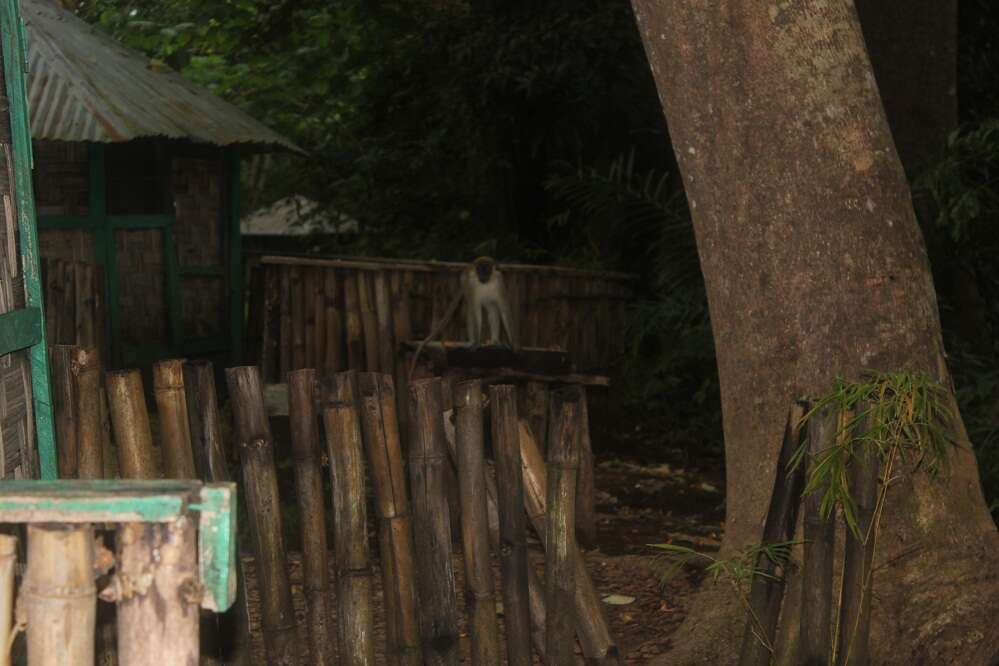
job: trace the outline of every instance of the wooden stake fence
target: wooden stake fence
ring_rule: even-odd
[[[72,368],[75,347],[67,345],[55,345],[50,350],[50,370],[52,378],[52,396],[59,476],[64,479],[75,478],[77,474],[78,451],[77,440],[76,406],[73,388],[75,383]]]
[[[97,350],[77,348],[73,354],[72,367],[74,379],[73,395],[75,399],[75,413],[77,424],[77,434],[76,438],[78,459],[77,472],[80,479],[100,479],[104,475],[103,452],[103,438],[101,424],[100,391],[100,371]]]
[[[149,418],[143,391],[141,375],[138,370],[125,370],[106,373],[106,378],[109,407],[122,477],[128,479],[154,479],[160,475],[154,454]]]
[[[189,417],[184,386],[183,365],[184,361],[180,359],[168,359],[153,365],[154,392],[159,420],[163,455],[163,466],[167,478],[180,479],[193,479],[197,478],[194,462]]]

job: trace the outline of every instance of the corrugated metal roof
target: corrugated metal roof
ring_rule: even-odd
[[[252,144],[262,148],[280,147],[300,151],[294,144],[229,103],[184,79],[173,71],[153,68],[145,55],[124,47],[94,27],[48,0],[21,0],[22,14],[26,24],[29,49],[29,68],[27,79],[32,138],[71,141],[120,142],[142,137],[163,136],[221,145]]]

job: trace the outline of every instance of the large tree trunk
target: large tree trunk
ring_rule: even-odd
[[[795,396],[825,393],[836,376],[855,378],[862,368],[918,370],[947,380],[935,295],[923,243],[913,212],[908,187],[886,122],[853,5],[847,0],[802,0],[782,3],[753,0],[632,0],[668,123],[691,209],[712,318],[722,391],[728,492],[724,555],[759,541],[788,405]],[[973,455],[962,430],[950,475],[938,482],[919,474],[893,484],[879,542],[873,598],[872,664],[985,664],[999,652],[999,537],[984,505]],[[700,594],[665,663],[733,663],[745,615],[728,587],[719,585]]]

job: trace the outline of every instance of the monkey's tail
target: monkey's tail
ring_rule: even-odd
[[[454,298],[443,316],[433,328],[428,336],[420,342],[413,356],[409,371],[407,375],[407,382],[411,382],[421,353],[425,347],[430,341],[441,333],[453,317],[462,298],[462,293],[459,291]]]

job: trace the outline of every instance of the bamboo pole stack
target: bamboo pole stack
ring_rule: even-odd
[[[168,359],[153,365],[154,392],[160,424],[161,446],[163,453],[163,466],[167,478],[182,479],[192,479],[197,478],[194,462],[190,425],[184,385],[183,367],[184,361],[180,359]]]
[[[73,356],[75,348],[68,345],[56,345],[51,348],[50,357],[50,364],[52,380],[52,397],[59,477],[64,479],[75,478],[77,474],[78,453],[77,438],[76,403],[73,388],[75,383],[72,368]]]
[[[101,423],[100,392],[100,371],[97,350],[77,348],[73,354],[72,371],[74,378],[73,394],[75,401],[75,415],[77,423],[77,471],[79,479],[101,479],[104,474],[103,451],[103,439]]]
[[[155,459],[148,413],[143,392],[141,373],[137,370],[125,370],[106,373],[106,378],[109,406],[121,473],[125,479],[153,479],[159,477],[159,470]]]

